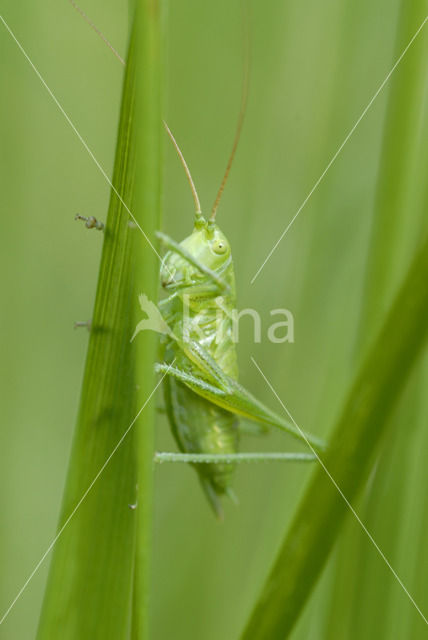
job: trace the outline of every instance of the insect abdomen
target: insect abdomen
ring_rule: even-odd
[[[238,420],[233,414],[207,401],[180,382],[169,377],[164,380],[164,392],[167,411],[173,434],[181,451],[189,453],[230,454],[236,453],[238,446]],[[222,508],[218,498],[230,489],[232,477],[234,472],[235,465],[230,463],[204,464],[195,465],[203,487],[214,510],[218,516],[222,517]]]

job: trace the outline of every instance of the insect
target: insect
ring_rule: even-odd
[[[173,134],[164,122],[166,130],[178,154],[190,185],[195,205],[193,231],[179,244],[163,233],[158,234],[167,251],[162,261],[160,272],[161,284],[167,295],[158,305],[165,328],[161,342],[161,362],[156,365],[157,371],[163,375],[163,386],[166,411],[172,432],[179,448],[183,453],[227,455],[229,461],[194,465],[207,498],[216,515],[221,519],[223,512],[221,498],[226,495],[234,498],[232,483],[235,467],[234,456],[237,452],[242,428],[239,421],[242,417],[257,424],[259,432],[266,432],[270,426],[276,427],[307,443],[316,450],[323,449],[323,443],[315,437],[302,432],[293,424],[269,409],[238,382],[238,370],[236,349],[233,337],[233,311],[236,306],[235,275],[230,243],[216,222],[216,213],[233,161],[241,132],[246,106],[248,69],[246,69],[241,107],[231,154],[212,210],[208,220],[203,216],[198,195],[188,167]],[[123,64],[123,60],[112,46],[80,9],[70,0],[72,4],[108,45]],[[133,337],[146,328],[147,320],[142,320],[137,327]]]
[[[164,234],[158,234],[168,250],[163,259],[160,272],[161,285],[169,295],[158,304],[164,320],[169,329],[163,340],[162,349],[163,361],[155,366],[157,371],[164,374],[163,386],[166,410],[171,428],[179,449],[184,453],[229,454],[231,462],[238,449],[240,433],[239,416],[261,424],[261,432],[270,426],[279,428],[319,449],[323,444],[313,436],[300,432],[295,426],[276,414],[258,400],[238,382],[238,370],[236,350],[233,338],[233,310],[236,305],[235,276],[230,243],[216,222],[216,211],[229,173],[240,132],[243,115],[242,109],[231,155],[212,211],[208,221],[202,214],[198,196],[186,162],[169,128],[165,126],[181,160],[190,184],[195,203],[194,231],[179,244]],[[231,486],[235,466],[233,462],[194,465],[205,493],[216,515],[222,517],[221,497],[225,495],[234,496]],[[134,336],[140,331],[138,325]]]

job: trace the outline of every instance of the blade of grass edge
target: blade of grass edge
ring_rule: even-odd
[[[383,326],[352,386],[341,417],[332,434],[328,450],[321,458],[325,466],[347,499],[352,502],[368,477],[375,453],[390,424],[388,418],[416,358],[422,352],[428,328],[428,238],[417,254],[387,316]],[[273,567],[242,635],[243,640],[281,639],[288,637],[316,582],[338,535],[344,518],[349,514],[349,508],[320,464],[314,472],[292,523],[286,535]]]
[[[161,186],[162,141],[161,114],[162,75],[161,71],[162,31],[162,3],[158,0],[137,0],[135,19],[136,45],[136,58],[138,62],[138,74],[136,80],[136,110],[139,115],[136,133],[137,180],[135,192],[135,210],[141,213],[146,230],[153,239],[155,230],[160,228]],[[152,530],[155,402],[153,400],[146,408],[139,422],[137,434],[137,507],[136,511],[137,529],[135,556],[131,634],[133,640],[145,640],[149,639],[150,617],[151,566]],[[141,406],[154,390],[156,384],[153,363],[156,355],[158,336],[155,332],[147,331],[140,334],[136,340],[138,371],[138,395]],[[146,246],[137,271],[138,282],[145,285],[144,293],[152,300],[157,300],[158,263],[155,253]]]
[[[88,639],[125,638],[129,637],[136,528],[136,516],[128,505],[135,502],[137,474],[134,428],[130,430],[105,468],[103,467],[133,421],[142,403],[137,390],[138,380],[154,380],[152,351],[148,353],[136,377],[136,350],[130,343],[137,309],[136,278],[144,274],[146,290],[155,290],[158,270],[153,267],[153,254],[138,230],[129,226],[129,215],[122,203],[140,205],[134,194],[136,183],[136,121],[145,116],[135,109],[136,78],[140,60],[136,59],[135,32],[130,43],[123,87],[121,111],[112,183],[122,199],[112,190],[108,213],[78,418],[66,482],[58,530],[61,534],[55,546],[37,636],[38,640],[55,637]],[[133,212],[142,228],[149,234],[159,215],[159,207]],[[151,414],[145,423],[147,434],[153,429]],[[153,490],[149,482],[147,487],[140,487],[140,493]],[[140,346],[138,365],[143,358]],[[159,163],[159,152],[153,160]],[[90,486],[83,502],[78,504]]]

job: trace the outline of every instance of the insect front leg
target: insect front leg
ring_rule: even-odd
[[[86,217],[76,213],[75,220],[81,220],[85,222],[85,227],[89,229],[93,229],[94,228],[101,231],[104,230],[104,223],[99,220],[93,216]]]
[[[74,324],[74,329],[85,327],[89,332],[91,329],[91,321],[89,320],[85,321],[75,321]]]

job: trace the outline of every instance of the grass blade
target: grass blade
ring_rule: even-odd
[[[147,72],[149,53],[136,47],[135,22],[127,59],[111,195],[78,418],[59,523],[60,536],[55,547],[38,632],[38,640],[50,638],[125,638],[129,636],[135,554],[137,515],[128,505],[135,502],[139,459],[136,455],[136,431],[132,425],[148,386],[153,385],[153,347],[145,354],[143,369],[139,365],[148,341],[140,345],[138,355],[130,340],[135,326],[137,305],[136,284],[145,287],[147,292],[156,291],[156,255],[136,228],[129,224],[131,210],[137,222],[149,236],[157,224],[159,215],[160,151],[160,115],[159,94],[153,98],[152,114],[136,109],[137,75]],[[148,440],[143,460],[150,454],[153,412],[148,412],[144,424],[144,439]],[[151,482],[145,470],[146,483],[140,485],[139,501],[151,505]],[[136,170],[145,188],[154,175],[158,178],[143,198],[136,193]],[[154,130],[150,160],[142,165],[141,156],[148,151],[143,139]],[[138,528],[150,529],[149,512],[143,509],[145,522],[138,516]],[[147,536],[139,541],[139,549],[147,543]],[[144,382],[138,394],[137,387],[142,378]],[[152,206],[147,206],[147,197],[152,197]],[[140,602],[145,613],[148,605]],[[158,119],[154,125],[155,110]]]
[[[151,238],[155,238],[155,232],[160,226],[159,214],[161,201],[161,142],[162,138],[161,89],[161,24],[162,20],[161,3],[157,0],[137,0],[135,21],[137,73],[136,82],[136,111],[139,115],[136,136],[137,179],[135,193],[135,208],[141,215],[145,230]],[[137,528],[137,542],[135,552],[135,560],[132,627],[132,639],[145,640],[149,637],[149,611],[151,579],[152,513],[155,403],[153,400],[145,409],[138,427],[137,438],[137,463],[138,506],[136,510]],[[137,375],[139,404],[143,405],[156,386],[153,363],[155,359],[159,336],[150,330],[139,334],[136,340],[138,370]],[[144,292],[152,301],[157,299],[159,265],[154,251],[146,246],[138,263],[137,278],[139,283],[144,283]]]
[[[427,34],[421,32],[407,53],[399,72],[392,78],[384,127],[365,286],[360,322],[357,355],[365,347],[379,326],[403,272],[408,265],[419,237],[426,227],[423,200],[425,176],[418,175],[426,164],[426,152],[421,142],[427,138],[424,129],[424,95],[427,72]],[[419,452],[426,451],[425,417],[428,408],[424,400],[426,384],[427,363],[421,363],[414,372],[403,396],[390,418],[393,424],[387,429],[395,435],[387,439],[378,453],[376,469],[359,502],[359,515],[418,603],[424,603],[418,585],[416,564],[412,565],[412,553],[420,555],[422,547],[417,533],[424,516],[424,496],[421,490],[425,483],[420,478]],[[324,632],[327,637],[335,637],[338,633],[352,640],[367,634],[367,628],[375,629],[378,637],[392,638],[411,637],[410,625],[417,625],[425,636],[425,625],[411,606],[386,567],[379,567],[379,557],[369,549],[368,540],[354,523],[349,522],[342,535],[336,558],[331,588],[330,609]],[[426,3],[418,0],[410,6],[404,1],[399,8],[394,58],[398,56],[422,22],[426,13]]]
[[[426,286],[428,275],[428,239],[415,258],[404,283],[397,296],[379,335],[361,369],[352,387],[341,417],[333,433],[330,446],[322,460],[334,480],[351,503],[367,479],[375,453],[389,425],[388,418],[407,379],[409,373],[424,344],[428,328],[428,290]],[[321,465],[314,473],[277,558],[242,637],[246,640],[277,639],[287,637],[298,617],[325,563],[349,508]]]

